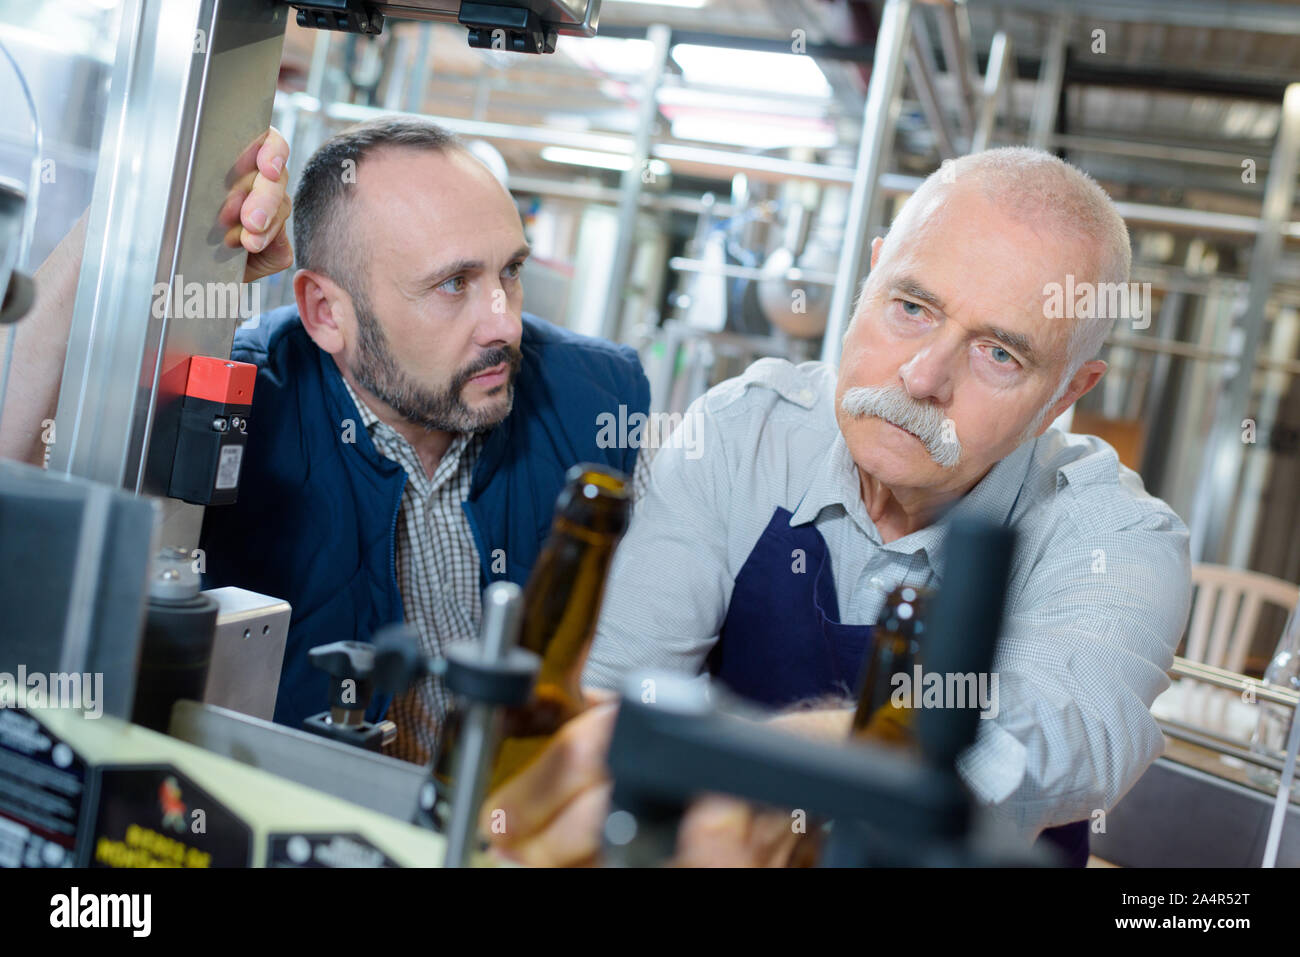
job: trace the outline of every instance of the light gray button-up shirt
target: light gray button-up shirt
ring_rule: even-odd
[[[1191,593],[1187,527],[1166,504],[1145,492],[1139,475],[1120,464],[1114,450],[1101,439],[1049,429],[996,464],[948,513],[976,515],[1013,526],[1018,535],[995,670],[998,676],[998,714],[980,722],[977,741],[960,757],[957,768],[980,802],[1027,842],[1044,828],[1081,820],[1111,808],[1164,749],[1164,738],[1148,708],[1169,683],[1166,673],[1186,622]],[[689,408],[703,439],[695,453],[666,444],[652,463],[652,481],[613,563],[597,634],[584,674],[585,683],[610,688],[630,669],[656,668],[699,674],[726,616],[735,579],[778,506],[792,512],[791,525],[812,523],[827,544],[843,623],[873,624],[889,590],[903,583],[938,586],[943,576],[944,525],[932,525],[884,544],[861,499],[858,474],[834,417],[835,370],[823,363],[762,359],[740,376],[715,386]]]

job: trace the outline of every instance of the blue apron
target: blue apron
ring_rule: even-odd
[[[854,696],[864,660],[871,647],[873,626],[841,624],[830,558],[824,539],[812,524],[790,527],[791,512],[779,507],[737,575],[725,621],[709,660],[710,672],[738,694],[768,707],[780,708],[831,693]],[[1039,837],[1063,853],[1070,867],[1085,867],[1089,852],[1089,826],[1087,820],[1045,830]]]

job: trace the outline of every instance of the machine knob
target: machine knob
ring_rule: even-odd
[[[367,643],[347,640],[336,642],[314,648],[308,652],[308,656],[313,665],[335,678],[346,679],[369,680],[373,674],[375,662],[375,647]]]

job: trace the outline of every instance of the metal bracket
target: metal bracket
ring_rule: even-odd
[[[480,3],[462,3],[458,16],[458,22],[467,27],[469,47],[504,50],[512,52],[541,54],[555,52],[557,31],[529,8]]]
[[[309,3],[294,3],[297,13],[297,22],[300,27],[322,29],[376,36],[382,33],[385,16],[364,0],[313,0]]]

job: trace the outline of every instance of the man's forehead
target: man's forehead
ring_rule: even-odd
[[[480,161],[459,146],[439,150],[385,146],[366,156],[355,169],[354,208],[361,217],[398,223],[409,222],[416,226],[433,219],[492,227],[502,220],[519,225],[519,214],[512,196]]]
[[[373,241],[408,245],[422,233],[437,233],[440,247],[463,246],[466,255],[486,244],[523,243],[523,227],[512,198],[477,160],[459,148],[442,151],[387,148],[369,157],[358,171],[354,221],[360,234]]]

